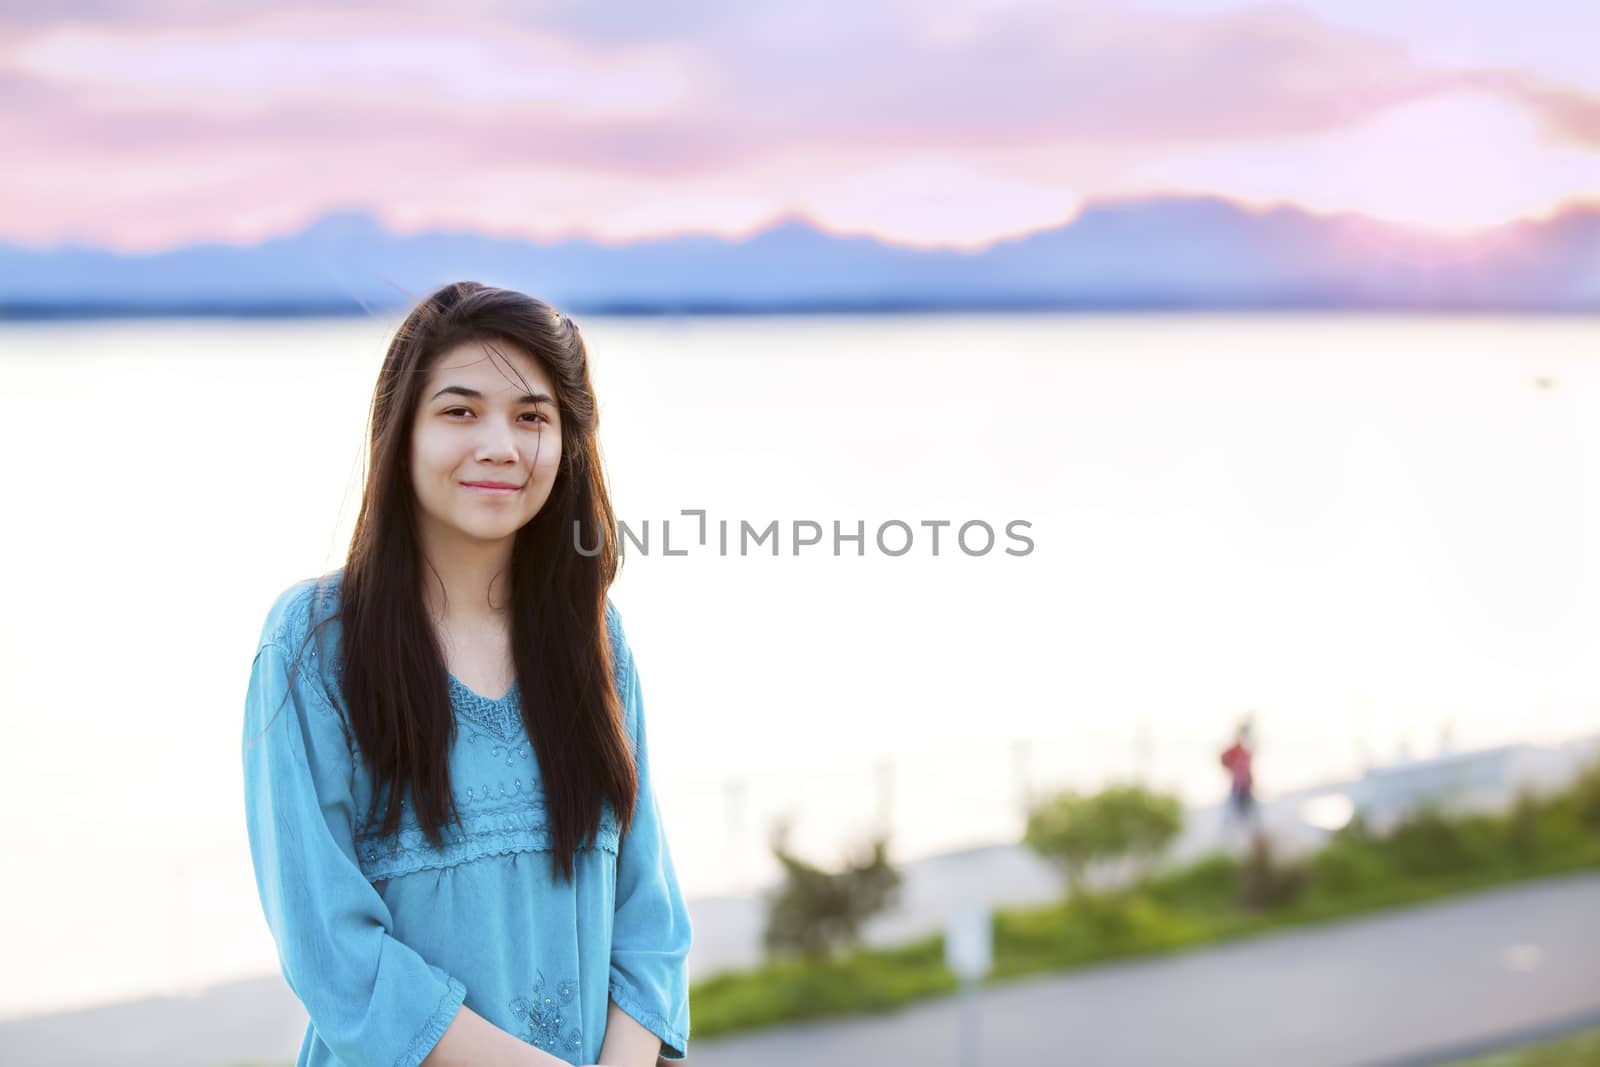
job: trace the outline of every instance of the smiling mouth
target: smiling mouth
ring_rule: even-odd
[[[519,491],[521,486],[499,483],[477,482],[462,482],[461,485],[465,488],[476,491],[501,494],[509,494]]]

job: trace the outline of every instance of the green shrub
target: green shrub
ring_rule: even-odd
[[[1076,966],[1186,944],[1202,938],[1207,927],[1141,893],[1129,894],[1084,894],[1056,904],[1034,909],[1005,909],[997,914],[995,928],[995,972],[1001,975],[1031,973],[1046,969]]]
[[[816,960],[835,956],[859,940],[860,929],[865,920],[897,904],[903,878],[887,861],[887,839],[879,838],[869,843],[869,853],[850,860],[840,873],[828,873],[789,853],[786,844],[789,828],[785,823],[776,829],[771,847],[786,872],[785,882],[767,898],[768,915],[763,937],[764,947],[770,952],[797,952]]]
[[[1357,810],[1351,817],[1347,823],[1329,836],[1330,842],[1347,845],[1356,844],[1374,844],[1381,838],[1372,827],[1364,812]]]
[[[1358,836],[1342,837],[1336,835],[1311,859],[1310,880],[1317,892],[1332,896],[1353,896],[1381,883],[1392,876],[1382,853],[1373,843]]]
[[[1178,907],[1194,911],[1226,911],[1236,906],[1241,892],[1241,871],[1239,862],[1228,854],[1219,852],[1201,858],[1186,866],[1158,877],[1149,884],[1148,893],[1152,899],[1169,907]]]
[[[1182,803],[1175,797],[1153,792],[1136,785],[1120,785],[1089,796],[1065,790],[1030,810],[1023,842],[1036,853],[1062,870],[1069,894],[1078,895],[1084,891],[1083,876],[1092,862],[1130,856],[1137,865],[1136,878],[1142,881],[1154,861],[1182,829]]]
[[[691,993],[696,1033],[707,1036],[800,1020],[885,1011],[921,997],[951,992],[957,988],[957,981],[943,965],[942,937],[934,936],[888,950],[855,949],[823,960],[781,952],[753,971],[725,972],[696,983]]]
[[[1403,876],[1425,878],[1463,873],[1493,865],[1500,853],[1496,820],[1487,816],[1450,816],[1431,804],[1420,809],[1403,820],[1383,839],[1382,848],[1392,869]]]
[[[1579,821],[1591,830],[1600,831],[1600,757],[1596,757],[1586,767],[1578,777],[1570,791],[1574,811]]]

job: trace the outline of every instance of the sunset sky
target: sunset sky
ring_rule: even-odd
[[[1566,202],[1600,199],[1600,0],[1304,0],[1267,4],[1220,0],[1049,0],[855,0],[847,3],[495,4],[223,4],[168,0],[55,0],[0,6],[0,239],[38,246],[68,241],[150,251],[202,240],[251,241],[297,230],[327,210],[367,209],[399,233],[447,227],[540,238],[586,236],[616,242],[688,231],[740,235],[787,216],[909,244],[971,246],[1069,220],[1086,199],[1211,192],[1254,204],[1281,202],[1459,230],[1548,214]]]

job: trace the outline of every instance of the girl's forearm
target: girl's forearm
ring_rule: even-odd
[[[463,1005],[434,1048],[422,1062],[422,1067],[568,1067],[566,1062],[527,1043],[501,1029]]]
[[[614,1000],[608,1000],[607,1025],[597,1067],[656,1067],[661,1046],[660,1039],[619,1007]]]

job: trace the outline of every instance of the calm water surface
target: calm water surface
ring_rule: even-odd
[[[602,439],[618,516],[651,544],[629,556],[615,591],[641,669],[662,804],[684,888],[692,895],[754,885],[772,873],[761,846],[772,817],[796,811],[795,847],[826,862],[849,837],[888,817],[900,858],[1016,834],[1019,790],[1138,774],[1201,803],[1225,790],[1214,756],[1241,710],[1258,712],[1263,791],[1358,773],[1365,761],[1455,746],[1565,738],[1600,726],[1600,567],[1600,319],[959,316],[584,321],[602,405]],[[15,1015],[275,969],[243,838],[239,750],[241,706],[256,638],[274,594],[339,563],[358,500],[365,407],[392,320],[271,322],[168,322],[0,326],[8,588],[0,614],[0,835],[7,860],[0,939],[25,966],[0,974],[0,1015]],[[986,522],[998,536],[988,553],[962,552],[956,530]],[[778,541],[739,556],[738,529],[776,522]],[[795,551],[795,523],[816,523],[822,543]],[[1004,530],[1016,520],[1033,548],[1023,556]]]

